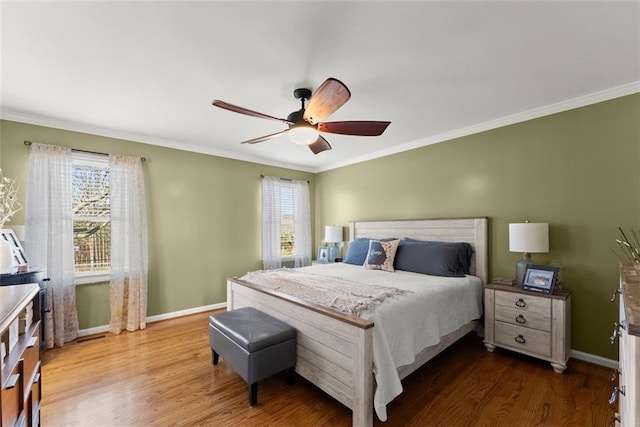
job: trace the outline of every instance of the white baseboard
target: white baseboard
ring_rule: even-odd
[[[184,316],[194,314],[226,308],[227,302],[223,302],[210,305],[197,307],[153,316],[147,317],[147,323],[151,323],[155,322]],[[105,325],[79,330],[78,337],[80,337],[102,333],[109,332],[109,325]]]
[[[575,350],[571,350],[571,357],[580,360],[588,362],[606,367],[613,369],[619,369],[619,361],[605,358],[595,355]]]
[[[192,308],[148,317],[147,319],[147,323],[151,323],[203,312],[226,308],[227,302],[223,302],[210,305]],[[599,356],[588,353],[575,350],[571,350],[571,357],[613,369],[617,369],[619,365],[618,361],[601,357]],[[107,332],[109,331],[109,325],[106,325],[80,330],[78,335],[79,337],[97,334]]]

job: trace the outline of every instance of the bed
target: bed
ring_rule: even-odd
[[[365,318],[347,314],[309,302],[305,299],[269,289],[243,279],[233,278],[227,280],[227,299],[228,309],[253,306],[290,324],[298,330],[298,356],[296,371],[308,380],[352,410],[354,426],[369,426],[373,424],[374,396],[378,397],[374,375],[374,336],[380,336],[382,324],[380,320],[376,331],[376,322]],[[473,218],[377,221],[354,221],[349,224],[349,241],[359,238],[411,238],[421,240],[448,242],[468,242],[473,249],[470,272],[481,288],[487,283],[487,218]],[[401,380],[460,338],[473,330],[481,330],[478,316],[440,338],[439,342],[416,352],[411,363],[397,367],[396,376]],[[376,410],[380,419],[386,418],[386,411],[381,418],[377,401]],[[349,269],[345,266],[335,265],[333,269]],[[318,266],[308,267],[313,274]],[[376,376],[380,375],[380,369],[376,369]],[[376,355],[380,361],[378,349]],[[380,272],[388,275],[394,273]]]

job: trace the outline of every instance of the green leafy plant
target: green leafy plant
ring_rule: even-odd
[[[633,229],[630,230],[630,239],[624,232],[621,227],[617,227],[621,236],[615,241],[618,245],[621,252],[614,251],[618,257],[622,260],[632,261],[636,262],[640,262],[640,240],[639,235],[640,233]]]

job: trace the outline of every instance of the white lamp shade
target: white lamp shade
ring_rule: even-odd
[[[511,252],[530,253],[545,253],[549,251],[549,240],[548,223],[513,223],[509,225],[509,249]]]
[[[343,226],[326,226],[325,229],[325,239],[324,237],[325,242],[332,243],[343,242]]]

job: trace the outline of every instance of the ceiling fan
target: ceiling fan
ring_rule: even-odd
[[[301,101],[301,109],[288,115],[286,119],[279,118],[251,110],[219,100],[214,100],[211,105],[238,113],[260,118],[278,121],[288,125],[288,129],[260,137],[244,141],[242,143],[254,144],[287,134],[292,142],[303,145],[307,145],[314,154],[331,149],[331,145],[319,133],[324,132],[347,135],[364,136],[380,136],[391,122],[385,121],[349,121],[321,122],[321,120],[330,115],[347,102],[351,95],[349,89],[341,82],[334,78],[329,78],[312,94],[310,89],[302,88],[294,90],[294,96]],[[305,100],[308,102],[305,108]]]

